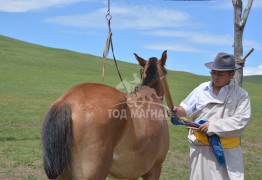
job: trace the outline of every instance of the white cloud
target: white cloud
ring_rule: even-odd
[[[255,0],[253,2],[252,8],[259,9],[257,8],[262,8],[262,1],[260,0],[261,1]]]
[[[256,67],[245,67],[243,71],[244,76],[253,75],[262,75],[262,64]]]
[[[74,3],[88,1],[93,1],[91,0],[0,0],[0,5],[1,3],[0,10],[0,11],[5,12],[25,12],[39,10],[48,8],[56,6],[64,5]]]
[[[59,16],[54,17],[46,19],[45,21],[48,22],[63,25],[79,27],[87,27],[100,28],[104,26],[105,26],[105,15],[107,11],[107,8],[101,8],[103,9],[99,9],[94,12],[86,14],[77,15]]]
[[[148,6],[124,5],[119,6],[112,6],[111,9],[112,20],[111,23],[114,24],[114,29],[118,28],[119,29],[146,29],[162,27],[174,27],[192,25],[192,23],[189,23],[189,14],[184,12],[177,11],[173,9],[171,10],[157,7],[153,6]],[[86,27],[97,27],[99,28],[103,26],[105,22],[105,15],[108,9],[102,8],[87,14],[75,15],[59,16],[47,19],[48,22],[65,25],[71,26]]]
[[[223,35],[213,34],[208,32],[190,31],[186,31],[166,30],[155,30],[157,31],[146,32],[143,34],[150,35],[151,35],[163,37],[173,37],[176,39],[181,41],[190,43],[191,45],[195,44],[196,45],[202,44],[207,45],[212,45],[212,46],[216,45],[229,46],[233,45],[234,39],[233,35],[227,34]],[[260,50],[262,49],[262,45],[259,43],[253,40],[248,39],[244,39],[243,42],[243,47],[248,50],[252,48],[255,48],[256,50]]]
[[[182,52],[204,53],[208,54],[213,53],[205,48],[205,50],[200,48],[200,44],[201,45],[207,46],[206,45],[212,46],[221,45],[229,46],[233,44],[233,39],[234,38],[229,35],[217,35],[211,34],[207,32],[189,31],[164,30],[158,30],[156,31],[147,32],[144,34],[152,35],[156,36],[169,37],[167,41],[169,41],[166,43],[162,42],[161,44],[157,43],[158,44],[151,43],[150,45],[146,45],[145,47],[151,49],[155,49],[159,50],[164,49]],[[176,42],[172,44],[169,43],[172,37],[176,40]]]
[[[174,51],[185,52],[202,53],[210,53],[209,51],[203,50],[199,48],[197,48],[188,44],[184,44],[170,43],[150,43],[152,44],[148,44],[144,46],[145,48],[155,50],[167,50]]]
[[[92,13],[86,14],[77,15],[59,16],[54,17],[46,19],[45,21],[48,22],[62,25],[80,27],[87,27],[100,28],[105,26],[105,16],[107,9],[105,8],[101,9],[100,9]]]
[[[225,45],[229,46],[234,44],[233,43],[234,41],[232,36],[228,34],[222,35],[213,34],[207,33],[198,33],[200,32],[193,34],[192,38],[191,36],[191,41],[197,43],[206,44],[221,45]]]
[[[166,30],[155,30],[157,31],[146,32],[145,34],[153,35],[158,36],[169,37],[173,37],[180,38],[192,43],[197,43],[197,44],[201,43],[202,44],[221,45],[233,45],[233,43],[234,41],[232,36],[228,34],[224,35],[217,35],[206,32],[190,31],[184,31]]]
[[[184,12],[177,11],[173,9],[166,9],[153,6],[124,6],[122,7],[118,7],[112,8],[112,12],[115,12],[115,16],[114,20],[119,27],[120,28],[125,28],[146,29],[160,27],[174,27],[188,25],[189,18],[189,14]],[[114,13],[111,15],[114,16]]]
[[[253,40],[245,39],[244,38],[243,43],[244,48],[249,49],[254,48],[256,50],[262,50],[262,44],[259,43]]]

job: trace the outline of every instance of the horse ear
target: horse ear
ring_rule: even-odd
[[[140,66],[144,67],[146,64],[146,60],[145,60],[137,55],[138,54],[134,53],[135,56],[140,65]]]
[[[165,66],[165,65],[167,58],[167,50],[165,50],[162,54],[162,56],[160,60],[159,61],[161,66]]]

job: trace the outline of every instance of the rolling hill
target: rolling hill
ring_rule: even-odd
[[[262,75],[255,75],[251,76],[244,76],[244,82],[250,82],[262,84]]]

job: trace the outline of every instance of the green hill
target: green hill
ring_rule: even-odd
[[[244,82],[251,82],[255,83],[262,84],[262,75],[255,75],[253,76],[244,76]]]
[[[67,50],[50,48],[24,42],[3,36],[0,36],[0,126],[0,179],[45,179],[42,168],[40,139],[42,119],[49,106],[64,92],[71,87],[79,83],[86,82],[91,82],[104,83],[116,87],[120,82],[119,78],[112,60],[107,60],[105,82],[103,82],[101,76],[103,58],[90,55],[78,53]],[[261,157],[254,152],[261,152],[261,143],[257,136],[262,130],[260,123],[261,119],[261,103],[262,97],[260,94],[262,86],[261,83],[261,76],[249,77],[245,80],[244,86],[250,94],[252,102],[253,119],[251,124],[245,135],[243,142],[245,161],[248,180],[257,177],[261,177]],[[188,154],[187,131],[184,127],[176,127],[170,126],[170,151],[167,159],[164,165],[162,179],[187,179]],[[168,71],[168,79],[170,88],[175,104],[180,103],[192,89],[202,82],[211,79],[208,77],[200,76],[184,72]],[[119,61],[119,68],[124,79],[128,81],[132,81],[134,72],[139,76],[139,65]]]

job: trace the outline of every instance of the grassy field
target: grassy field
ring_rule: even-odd
[[[42,119],[49,106],[64,92],[71,87],[82,82],[94,82],[107,84],[115,87],[120,82],[115,68],[113,62],[109,60],[106,67],[106,75],[105,82],[101,80],[102,64],[102,59],[91,55],[76,53],[68,50],[54,49],[31,44],[0,36],[0,146],[0,179],[22,179],[31,180],[46,179],[42,166],[40,134],[41,131]],[[261,80],[262,76],[249,77],[245,79],[244,88],[249,92],[252,103],[252,120],[242,139],[242,145],[244,154],[245,170],[247,180],[261,179],[262,175],[262,143],[260,138],[262,130],[261,120],[262,110],[262,98],[261,94],[262,86]],[[163,168],[161,180],[180,180],[187,179],[188,174],[187,169],[188,168],[189,148],[187,141],[187,130],[183,127],[175,127],[170,124],[170,149]],[[169,86],[176,104],[180,103],[192,89],[200,83],[209,79],[208,77],[199,76],[183,72],[168,71],[168,76]],[[133,73],[139,74],[139,66],[134,64],[119,62],[119,67],[123,77],[129,81],[133,80]]]

